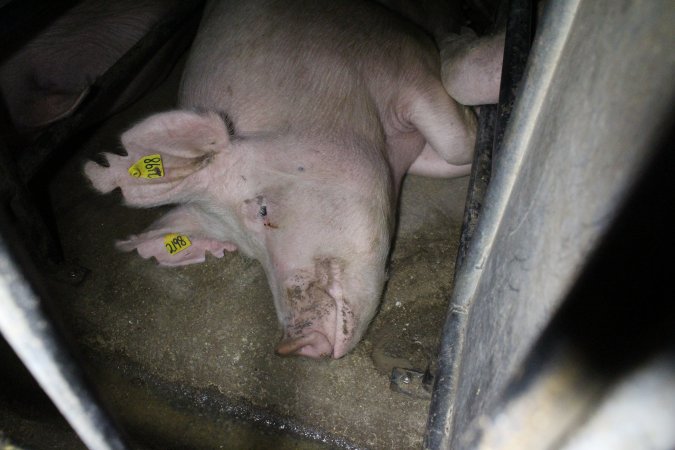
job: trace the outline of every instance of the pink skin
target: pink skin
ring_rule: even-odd
[[[402,178],[420,155],[425,155],[420,170],[445,174],[465,174],[471,158],[475,125],[474,116],[451,99],[440,84],[438,54],[422,34],[375,6],[358,1],[339,3],[326,12],[320,3],[309,1],[280,2],[261,0],[254,2],[216,2],[208,6],[184,73],[179,102],[181,110],[157,114],[132,127],[121,137],[128,156],[108,155],[109,168],[89,162],[84,170],[96,189],[106,193],[119,186],[128,205],[140,207],[182,204],[143,233],[118,244],[122,250],[138,249],[142,257],[154,257],[162,264],[185,264],[202,261],[207,251],[217,256],[236,249],[260,261],[267,276],[283,331],[276,352],[281,355],[341,358],[357,344],[375,313],[386,278],[385,267],[393,231],[396,201]],[[126,169],[143,156],[160,152],[165,163],[166,177],[151,180],[129,177]],[[190,254],[174,261],[158,243],[167,230],[189,234],[194,244]],[[232,134],[227,121],[215,111],[226,111],[234,122]]]
[[[203,261],[207,251],[218,257],[236,248],[261,261],[267,273],[279,315],[285,326],[284,338],[276,350],[280,354],[295,354],[313,357],[341,357],[357,342],[366,326],[361,326],[360,317],[372,317],[384,282],[384,268],[391,232],[391,195],[386,163],[382,157],[379,167],[352,168],[351,179],[369,180],[365,193],[344,185],[340,163],[326,167],[324,151],[311,152],[294,140],[251,138],[230,142],[226,127],[219,115],[177,111],[152,116],[122,136],[128,156],[108,155],[109,169],[89,162],[84,170],[99,191],[106,192],[120,186],[127,203],[133,206],[153,206],[179,201],[185,204],[162,218],[145,232],[117,244],[121,250],[137,249],[142,257],[155,257],[161,264],[174,265]],[[162,153],[166,177],[152,180],[130,177],[126,171],[129,166],[154,149]],[[173,257],[165,251],[162,239],[169,231],[188,234],[194,245]],[[354,218],[342,222],[337,217]],[[344,149],[325,149],[331,153]],[[382,197],[367,194],[382,192]],[[302,161],[301,172],[296,161]],[[377,170],[378,176],[369,175]]]
[[[503,58],[504,38],[504,32],[489,36],[477,37],[473,31],[464,27],[459,35],[453,34],[447,36],[440,43],[442,63],[442,78],[443,84],[450,95],[464,105],[474,105],[493,104],[498,102]]]

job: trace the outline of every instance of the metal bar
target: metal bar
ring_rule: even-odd
[[[675,10],[669,1],[615,3],[610,0],[561,0],[548,3],[528,61],[525,77],[505,133],[497,171],[493,173],[480,220],[462,265],[458,270],[441,345],[437,382],[445,388],[434,391],[426,448],[472,448],[465,431],[483,419],[504,401],[504,390],[520,375],[534,344],[574,286],[591,255],[616,219],[621,206],[653,155],[655,136],[672,124],[663,122],[675,98],[675,55],[670,51]]]
[[[675,154],[672,150],[675,134],[675,108],[670,114],[657,153],[628,198],[615,222],[586,265],[585,270],[550,324],[538,340],[520,372],[525,376],[517,377],[504,391],[503,400],[462,434],[471,435],[471,448],[534,450],[544,448],[648,448],[675,449],[675,355],[675,308],[672,301],[672,256],[675,251],[674,221],[671,209],[675,202]]]
[[[493,164],[497,161],[504,135],[524,72],[532,41],[533,17],[534,9],[532,5],[532,0],[511,0],[509,6],[505,38],[505,47],[501,79],[498,115],[495,131],[493,150]]]
[[[510,85],[515,78],[511,76],[506,78],[502,76],[500,84],[500,99],[498,105],[483,105],[478,108],[478,128],[472,166],[466,200],[457,258],[456,259],[456,268],[461,266],[479,218],[483,202],[493,169],[492,165],[493,157],[499,151],[495,147],[501,143],[501,139],[497,140],[495,136],[497,128],[504,129],[508,120],[508,116],[500,113],[505,109],[504,102],[510,102],[509,111],[516,97],[501,94],[507,91],[515,93],[515,89]],[[488,28],[485,34],[497,34],[506,28],[510,30],[506,32],[509,42],[521,40],[508,35],[518,33],[518,26],[523,24],[518,21],[511,20],[507,28],[509,2],[505,0],[496,5],[494,15],[494,21]],[[522,63],[523,67],[509,69],[508,72],[518,72],[522,74],[526,60],[505,56],[504,65],[507,59],[510,65]],[[505,46],[505,53],[509,47]],[[503,65],[502,72],[506,70]],[[520,4],[516,5],[520,8]]]
[[[480,109],[474,155],[465,205],[462,227],[455,267],[460,267],[464,260],[470,242],[475,230],[489,183],[491,174],[493,145],[495,128],[497,117],[497,105],[483,105]]]
[[[124,439],[98,401],[78,363],[69,351],[63,338],[45,310],[44,297],[37,294],[27,277],[25,267],[30,267],[28,258],[17,258],[17,248],[10,249],[7,239],[8,232],[0,237],[0,332],[83,441],[91,450],[120,450],[128,448]]]
[[[531,0],[512,0],[506,9],[503,2],[500,6],[496,24],[503,27],[506,20],[506,31],[499,104],[481,106],[480,111],[474,156],[465,206],[462,228],[456,261],[456,275],[463,264],[471,241],[476,229],[493,169],[495,155],[499,153],[499,148],[515,100],[518,87],[524,72],[531,40],[531,25],[532,9]],[[451,404],[454,384],[449,373],[455,359],[459,357],[454,351],[462,340],[467,310],[463,305],[451,305],[444,329],[438,361],[434,365],[437,371],[434,381],[434,389],[425,438],[425,447],[432,449],[445,448],[450,438],[447,432],[447,418],[452,415]],[[508,11],[508,18],[503,17]]]

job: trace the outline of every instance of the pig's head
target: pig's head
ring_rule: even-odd
[[[117,244],[123,250],[136,250],[144,257],[154,256],[161,264],[177,265],[204,261],[207,251],[217,256],[237,248],[260,261],[266,273],[284,334],[276,349],[279,354],[340,358],[355,346],[375,313],[385,281],[385,268],[393,225],[395,191],[383,150],[362,148],[358,145],[266,134],[237,136],[229,133],[227,121],[218,114],[174,111],[155,115],[136,125],[121,137],[127,156],[107,154],[108,168],[89,161],[84,170],[98,191],[107,192],[119,187],[128,205],[142,208],[175,203],[180,205],[141,234]],[[162,155],[163,176],[133,177],[128,170],[136,162],[154,154]],[[164,239],[170,232],[189,236],[192,246],[174,254],[167,253]]]

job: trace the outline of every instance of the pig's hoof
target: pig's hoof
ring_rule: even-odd
[[[321,359],[332,356],[333,352],[333,346],[327,337],[323,334],[317,331],[313,331],[304,336],[293,338],[285,338],[276,346],[276,353],[281,356],[303,356],[317,359]]]

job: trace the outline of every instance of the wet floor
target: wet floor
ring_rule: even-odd
[[[53,291],[60,312],[113,408],[131,434],[150,448],[266,448],[303,448],[295,437],[284,440],[283,434],[309,437],[330,447],[386,449],[420,448],[430,399],[412,397],[390,390],[390,376],[393,366],[424,371],[435,353],[450,291],[467,179],[439,180],[408,176],[402,192],[399,229],[390,263],[390,277],[379,312],[361,343],[349,354],[336,362],[277,357],[272,350],[281,335],[266,278],[259,263],[234,252],[219,259],[209,257],[203,264],[167,269],[133,254],[114,250],[113,241],[141,231],[161,214],[163,209],[137,210],[120,206],[120,194],[97,195],[82,176],[82,165],[87,156],[117,147],[119,134],[134,122],[150,114],[171,108],[175,97],[178,70],[164,85],[127,111],[108,120],[88,141],[53,183],[52,196],[66,257],[91,271],[80,286],[54,284]],[[254,424],[254,428],[236,427],[241,422]],[[282,428],[282,435],[272,432]]]

